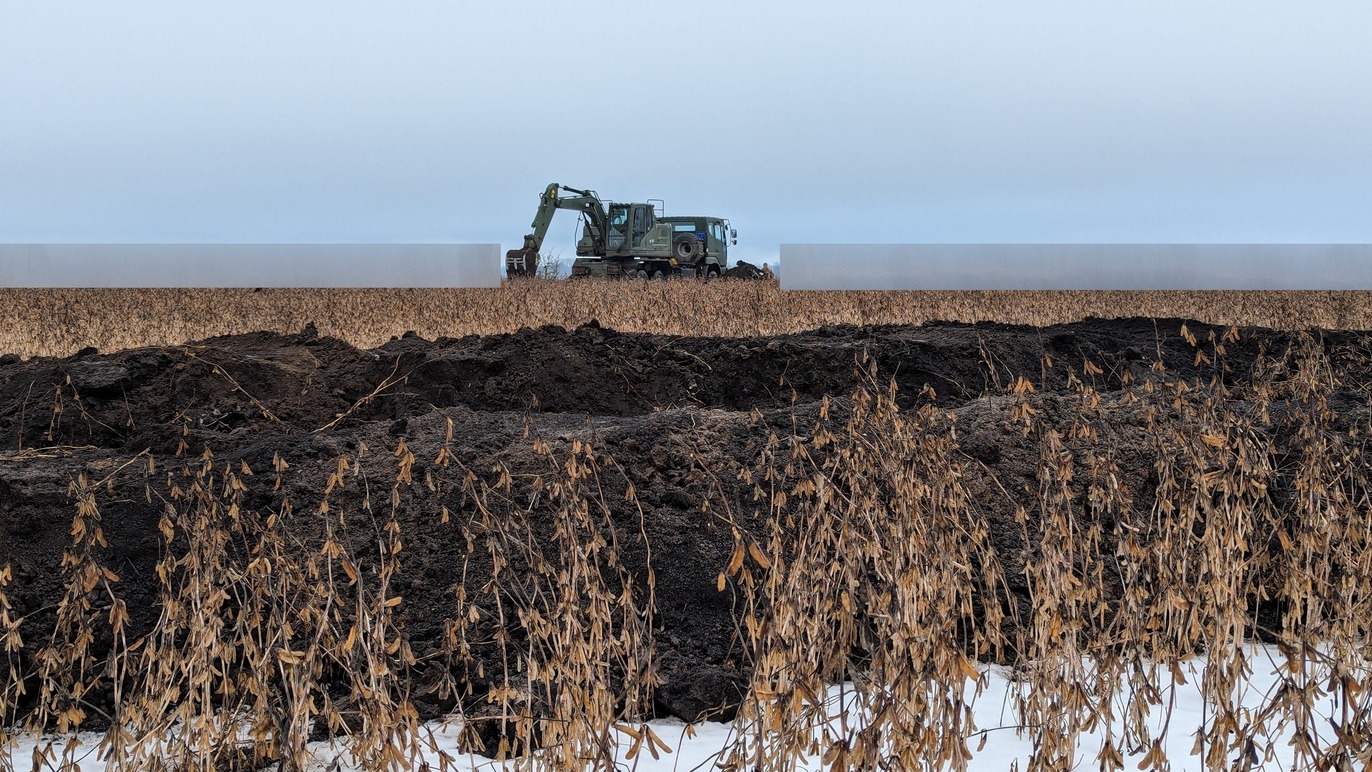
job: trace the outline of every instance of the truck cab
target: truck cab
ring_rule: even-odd
[[[689,269],[703,276],[721,275],[728,265],[728,247],[736,242],[736,231],[730,227],[728,220],[714,217],[675,216],[662,218],[662,222],[672,225],[673,255],[684,270]],[[692,237],[696,243],[688,249],[688,241],[684,237]]]

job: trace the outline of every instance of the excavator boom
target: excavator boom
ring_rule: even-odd
[[[603,203],[594,191],[577,189],[551,182],[544,191],[531,226],[531,232],[525,236],[523,248],[506,251],[506,269],[509,276],[532,276],[537,274],[539,254],[553,217],[560,208],[577,211],[585,216],[588,230],[594,241],[597,254],[604,254],[605,235],[608,229],[608,216]],[[562,192],[572,194],[563,197]]]

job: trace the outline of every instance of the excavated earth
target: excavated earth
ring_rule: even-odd
[[[97,560],[119,577],[114,590],[128,604],[132,637],[149,629],[159,615],[157,564],[166,548],[158,526],[165,505],[146,493],[149,483],[209,449],[216,465],[253,470],[241,506],[258,512],[275,511],[287,497],[296,513],[314,513],[340,457],[366,469],[367,486],[353,481],[330,495],[356,555],[375,554],[379,513],[394,481],[396,447],[403,441],[416,458],[395,510],[405,546],[396,583],[405,598],[397,619],[419,662],[409,674],[421,712],[432,717],[455,707],[428,687],[440,680],[443,625],[456,615],[455,589],[463,583],[474,596],[490,576],[490,564],[467,560],[463,529],[475,512],[452,470],[469,469],[482,485],[495,485],[502,465],[519,482],[554,470],[533,442],[542,437],[557,458],[582,439],[605,458],[606,501],[614,512],[622,560],[638,582],[646,584],[649,548],[656,577],[657,712],[687,718],[728,714],[746,682],[747,666],[737,635],[734,591],[715,588],[735,544],[724,510],[744,529],[762,530],[750,486],[738,473],[755,465],[770,433],[812,426],[826,395],[838,412],[865,377],[862,361],[874,362],[881,384],[894,379],[902,406],[928,402],[959,413],[958,435],[968,480],[1010,576],[1010,603],[1028,604],[1016,507],[1034,498],[1039,447],[1012,424],[1009,388],[1021,374],[1034,383],[1040,410],[1051,418],[1056,401],[1075,397],[1067,375],[1091,361],[1108,418],[1101,427],[1140,502],[1156,484],[1140,411],[1117,402],[1124,383],[1147,380],[1159,360],[1172,378],[1243,383],[1263,351],[1280,353],[1295,341],[1294,334],[1244,328],[1226,350],[1224,371],[1196,359],[1196,346],[1182,337],[1183,320],[1092,320],[1046,328],[938,323],[915,327],[836,327],[770,338],[697,338],[621,333],[592,324],[572,330],[548,327],[495,336],[429,340],[409,335],[368,351],[305,330],[297,334],[262,333],[216,338],[174,347],[105,352],[88,349],[66,359],[0,358],[0,565],[13,567],[7,597],[23,623],[25,669],[50,636],[65,582],[61,564],[76,508],[70,485],[82,475],[101,484],[97,494],[105,546],[97,549]],[[1372,332],[1318,331],[1315,337],[1339,373],[1332,404],[1344,425],[1366,420]],[[489,662],[470,699],[479,701],[498,666],[498,651],[488,646],[474,651]],[[299,543],[317,543],[319,518],[296,516]],[[1190,321],[1187,329],[1202,342],[1227,332]],[[550,538],[550,521],[533,517],[533,539]],[[446,442],[454,458],[448,467],[435,463]],[[276,491],[276,459],[289,463]],[[626,479],[635,486],[636,502],[625,501]],[[110,637],[97,634],[96,654]],[[145,473],[149,456],[159,472]]]

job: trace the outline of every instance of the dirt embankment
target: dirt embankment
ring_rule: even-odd
[[[444,633],[475,597],[481,605],[472,652],[484,667],[455,674],[474,688],[466,700],[475,705],[493,686],[505,655],[491,640],[522,641],[517,621],[494,614],[496,593],[483,594],[495,569],[479,538],[480,494],[511,478],[502,506],[522,514],[531,542],[556,541],[544,491],[575,442],[589,442],[602,460],[601,499],[617,534],[619,557],[646,599],[651,565],[657,711],[694,719],[737,702],[750,671],[739,633],[735,591],[717,589],[718,577],[735,547],[734,527],[760,532],[762,512],[741,472],[754,467],[771,434],[810,434],[825,396],[836,397],[833,421],[842,423],[843,398],[865,383],[874,364],[878,388],[893,380],[904,406],[927,404],[958,413],[957,436],[971,490],[1010,578],[1007,603],[1030,609],[1023,573],[1027,553],[1014,512],[1037,498],[1040,445],[1017,428],[1012,395],[1021,376],[1031,383],[1040,420],[1068,426],[1081,381],[1091,382],[1103,405],[1096,441],[1108,444],[1137,506],[1149,506],[1155,456],[1142,427],[1151,418],[1122,394],[1158,376],[1234,392],[1219,399],[1239,410],[1262,357],[1282,358],[1296,336],[1262,329],[1241,329],[1225,343],[1222,361],[1200,356],[1228,331],[1191,322],[1184,339],[1182,320],[1127,319],[1038,328],[997,325],[934,324],[918,327],[838,327],[779,337],[717,339],[624,334],[597,326],[530,329],[507,335],[429,341],[411,335],[366,351],[314,333],[239,335],[172,347],[105,353],[87,350],[67,359],[0,360],[0,564],[13,567],[8,593],[26,643],[19,663],[32,671],[38,650],[49,642],[66,582],[61,564],[76,507],[70,485],[82,475],[94,483],[104,543],[94,553],[120,579],[112,586],[129,608],[132,638],[152,628],[160,612],[157,563],[169,548],[160,526],[179,476],[211,451],[213,465],[239,474],[242,511],[279,514],[289,500],[292,548],[316,551],[329,521],[356,556],[373,555],[392,514],[404,541],[394,585],[403,597],[395,619],[417,660],[407,671],[422,714],[450,711],[459,698],[432,688],[448,674]],[[1324,331],[1314,345],[1328,356],[1335,379],[1330,403],[1344,428],[1366,420],[1372,334]],[[345,484],[325,494],[342,458],[349,464]],[[415,458],[401,470],[395,451],[402,442]],[[106,630],[96,636],[96,654],[113,640]],[[358,557],[359,571],[375,570],[379,561]],[[241,560],[250,546],[236,545],[229,559]],[[331,511],[316,515],[327,494]]]

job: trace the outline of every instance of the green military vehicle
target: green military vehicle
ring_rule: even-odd
[[[577,211],[582,215],[583,225],[572,270],[573,277],[587,276],[657,278],[685,274],[705,277],[720,276],[727,267],[727,248],[736,242],[736,232],[725,219],[710,217],[663,216],[661,202],[605,204],[594,191],[575,189],[552,182],[544,191],[529,234],[524,237],[524,247],[506,252],[506,272],[511,277],[537,275],[539,254],[555,211],[562,209]]]

